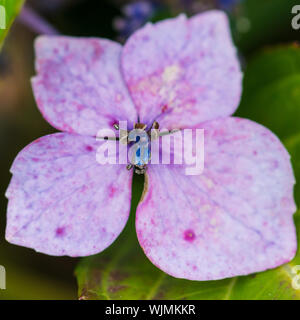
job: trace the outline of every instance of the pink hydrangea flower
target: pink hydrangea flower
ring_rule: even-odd
[[[205,167],[202,175],[186,176],[179,165],[150,165],[147,172],[148,184],[147,192],[136,213],[136,229],[139,242],[148,258],[160,269],[175,277],[197,280],[209,280],[248,274],[275,267],[291,260],[296,253],[296,238],[293,215],[296,209],[293,197],[294,178],[289,155],[277,137],[264,127],[249,120],[231,117],[240,102],[242,76],[226,17],[222,12],[211,11],[187,19],[184,15],[154,24],[148,24],[133,34],[124,46],[109,40],[102,39],[41,36],[36,42],[37,75],[32,82],[37,105],[48,123],[63,132],[49,135],[36,140],[19,153],[11,168],[13,176],[7,191],[8,203],[6,238],[9,242],[31,248],[50,255],[86,256],[101,252],[113,242],[124,228],[130,212],[132,171],[128,171],[123,165],[100,165],[95,161],[96,135],[99,128],[111,127],[120,120],[133,124],[139,120],[148,125],[156,118],[163,128],[205,128]]]

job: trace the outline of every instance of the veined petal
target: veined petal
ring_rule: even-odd
[[[151,166],[148,171],[148,191],[143,202],[139,206],[137,211],[136,226],[139,241],[149,259],[159,268],[175,277],[196,280],[211,280],[247,274],[273,268],[289,261],[294,257],[297,245],[293,214],[296,210],[293,195],[294,177],[288,153],[278,139],[268,129],[248,120],[236,118],[227,118],[209,122],[202,125],[205,131],[205,167],[201,176],[186,176],[183,167],[178,165]]]
[[[125,79],[138,111],[141,121],[148,124],[155,119],[159,120],[160,125],[169,129],[189,128],[198,123],[217,118],[231,115],[238,106],[241,93],[242,76],[235,48],[232,42],[228,20],[225,14],[220,11],[211,11],[199,14],[188,20],[183,14],[177,18],[167,20],[154,24],[148,24],[143,28],[134,33],[124,46],[122,54],[122,66]]]
[[[100,252],[110,245],[121,232],[125,225],[129,216],[131,197],[131,183],[132,175],[122,165],[100,165],[96,160],[96,153],[99,143],[92,137],[66,133],[58,133],[40,138],[23,149],[16,158],[11,169],[13,176],[6,194],[8,200],[6,238],[9,242],[27,247],[33,248],[37,251],[52,255],[86,256]]]
[[[58,36],[40,36],[35,42],[36,56],[36,66],[37,76],[33,78],[32,83],[35,97],[39,108],[46,120],[53,126],[62,131],[95,136],[99,129],[109,128],[120,120],[125,120],[131,123],[137,120],[136,110],[123,80],[120,69],[120,61],[121,45],[110,40],[89,38],[77,38]]]

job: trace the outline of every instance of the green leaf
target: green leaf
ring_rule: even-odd
[[[295,258],[289,263],[274,269],[255,274],[216,281],[199,282],[173,278],[158,269],[147,259],[139,245],[136,237],[134,225],[134,214],[141,192],[143,181],[135,176],[133,186],[133,203],[131,217],[125,230],[117,241],[103,253],[82,259],[77,268],[76,272],[79,288],[79,298],[84,299],[224,299],[295,299],[300,300],[300,290],[293,289],[292,282],[296,274],[293,273],[293,267],[300,264],[300,253],[299,248]],[[240,108],[237,113],[238,116],[249,118],[266,126],[278,134],[285,144],[291,154],[297,181],[300,181],[300,85],[300,48],[290,46],[277,48],[263,52],[254,58],[247,66],[244,79],[244,91]],[[295,222],[298,233],[298,247],[300,247],[300,210],[295,216]],[[300,202],[300,191],[297,184],[295,195],[297,202]]]
[[[23,5],[25,0],[0,0],[1,12],[4,12],[5,18],[5,27],[3,30],[1,24],[0,31],[0,50],[2,46],[5,38],[14,20],[20,11]],[[0,13],[0,19],[2,19],[2,17]],[[4,8],[5,10],[2,9]]]

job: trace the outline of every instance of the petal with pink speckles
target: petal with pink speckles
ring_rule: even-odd
[[[154,24],[148,24],[143,28],[134,33],[124,46],[122,54],[122,65],[124,76],[143,123],[148,123],[155,119],[164,127],[169,129],[190,127],[201,122],[230,115],[235,111],[239,103],[241,92],[242,76],[235,48],[232,42],[228,20],[225,14],[220,11],[212,11],[199,14],[189,19],[182,15],[174,19],[167,20]]]
[[[40,36],[35,42],[36,56],[36,66],[37,76],[33,78],[32,82],[34,93],[38,106],[46,120],[53,126],[62,131],[95,136],[99,129],[108,128],[120,120],[126,120],[131,123],[137,120],[136,111],[120,71],[120,61],[121,45],[110,40],[89,38],[77,38],[58,36]]]
[[[296,252],[296,235],[293,220],[293,214],[296,210],[293,198],[294,177],[288,153],[278,139],[267,129],[251,121],[237,118],[228,118],[209,122],[203,125],[205,132],[205,167],[202,175],[186,176],[181,166],[171,165],[160,166],[154,165],[148,169],[148,191],[144,200],[138,207],[136,225],[139,241],[149,259],[159,268],[175,277],[196,280],[210,280],[249,274],[278,266],[291,260]]]
[[[6,238],[9,242],[23,246],[33,248],[37,251],[52,255],[86,256],[100,252],[110,245],[120,233],[126,224],[130,210],[132,173],[128,172],[122,165],[100,165],[96,160],[96,152],[100,143],[92,137],[66,133],[58,133],[40,138],[23,149],[16,158],[11,169],[13,176],[6,194],[8,200]]]

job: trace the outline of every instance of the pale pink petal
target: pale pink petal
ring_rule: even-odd
[[[36,54],[36,67],[37,75],[32,81],[34,93],[38,106],[46,120],[53,126],[59,130],[95,136],[99,129],[110,127],[119,120],[127,120],[131,123],[137,120],[136,111],[120,72],[120,61],[121,45],[110,40],[89,38],[76,38],[57,36],[42,36],[37,39],[35,44]]]
[[[185,176],[182,166],[170,165],[160,166],[155,164],[148,169],[149,181],[148,191],[144,200],[138,207],[136,225],[139,241],[149,259],[158,267],[167,273],[175,277],[197,280],[210,280],[249,274],[278,266],[291,260],[296,252],[296,236],[293,221],[293,214],[296,210],[293,198],[294,178],[288,154],[278,139],[269,130],[249,120],[232,118],[210,121],[203,125],[205,132],[205,167],[202,175],[194,176]]]
[[[226,15],[220,11],[211,11],[199,14],[188,20],[183,14],[177,18],[167,20],[154,24],[148,24],[143,28],[134,33],[124,46],[122,56],[122,66],[125,79],[137,108],[141,121],[148,124],[156,118],[161,125],[169,129],[190,127],[200,122],[230,115],[234,112],[240,101],[242,75],[234,46],[231,39],[229,24]]]
[[[100,165],[96,160],[96,151],[99,144],[94,138],[75,134],[63,133],[57,133],[36,140],[19,153],[11,169],[13,176],[6,194],[8,200],[6,238],[9,242],[27,247],[33,248],[37,251],[52,255],[84,256],[94,254],[103,250],[113,242],[125,226],[130,210],[132,173],[128,172],[124,166],[118,165]]]

